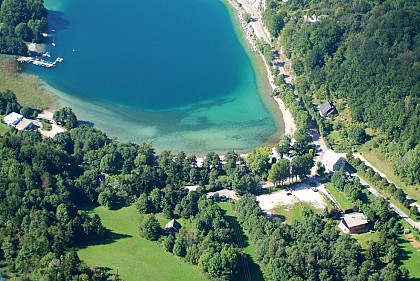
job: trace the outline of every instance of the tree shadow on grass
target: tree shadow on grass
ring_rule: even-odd
[[[238,269],[239,273],[235,281],[246,280],[255,280],[259,281],[260,280],[264,280],[263,275],[258,264],[256,264],[250,255],[244,252],[240,260],[240,266]],[[229,223],[232,227],[234,232],[235,241],[239,248],[243,249],[249,246],[249,241],[247,236],[244,232],[242,228],[239,224],[237,220],[234,216],[227,215],[225,210],[221,209],[225,218]]]
[[[118,233],[114,232],[108,229],[106,229],[104,234],[103,237],[87,240],[80,243],[79,243],[78,247],[79,249],[83,249],[91,246],[104,245],[110,244],[122,239],[133,237],[134,236],[126,234]]]
[[[402,265],[404,265],[404,261],[406,261],[410,259],[412,257],[413,253],[403,248],[405,247],[401,246],[405,243],[410,243],[407,241],[402,237],[398,237],[397,242],[398,240],[398,258],[396,263],[398,267]],[[420,278],[416,277],[412,277],[410,276],[409,280],[412,281],[420,281]]]

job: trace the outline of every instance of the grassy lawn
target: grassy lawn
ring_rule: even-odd
[[[415,186],[407,185],[400,180],[398,176],[395,175],[392,162],[378,151],[373,149],[371,150],[361,149],[362,155],[373,165],[378,168],[380,168],[380,171],[383,173],[393,182],[399,187],[400,187],[407,193],[409,197],[420,203],[420,186],[416,185]]]
[[[15,93],[20,104],[25,107],[29,107],[39,109],[44,109],[52,107],[55,103],[55,98],[44,90],[40,79],[36,76],[32,75],[17,73],[11,70],[12,67],[7,67],[10,65],[9,61],[16,58],[13,56],[0,55],[0,92],[9,89]]]
[[[1,123],[0,124],[0,136],[4,135],[10,128],[5,125]],[[2,120],[4,116],[2,115],[0,117]]]
[[[148,280],[206,280],[203,274],[195,267],[184,262],[175,256],[167,252],[155,242],[151,242],[140,237],[137,232],[138,221],[140,216],[135,207],[131,206],[122,208],[118,210],[108,210],[103,207],[97,207],[92,211],[100,216],[103,224],[110,232],[102,240],[98,241],[93,245],[87,245],[79,249],[78,253],[80,257],[86,264],[110,268],[112,273],[118,273],[122,279],[127,281]],[[166,223],[168,219],[158,216],[159,222]]]
[[[322,213],[322,210],[312,207],[314,206],[307,202],[299,202],[295,204],[293,204],[291,209],[284,205],[278,206],[274,209],[274,213],[276,214],[284,217],[286,223],[290,224],[295,220],[302,220],[302,216],[304,208],[305,209],[310,209],[314,211],[315,213],[320,214]]]
[[[344,210],[350,208],[354,206],[354,204],[349,200],[347,198],[344,193],[344,192],[339,191],[338,189],[334,187],[332,183],[331,184],[330,182],[325,184],[326,188],[335,199],[338,203],[339,207]]]
[[[420,280],[420,254],[410,243],[406,237],[402,234],[401,233],[399,240],[399,252],[400,260],[401,264],[405,265],[409,271],[410,275],[410,280]]]
[[[255,251],[254,247],[249,244],[247,235],[243,231],[238,222],[237,221],[236,216],[233,210],[230,202],[221,202],[217,204],[225,211],[225,217],[228,222],[233,226],[237,234],[236,239],[241,241],[236,241],[241,247],[243,251],[246,255],[246,260],[241,263],[240,269],[240,273],[237,279],[237,281],[247,280],[246,275],[253,281],[264,281],[263,276],[261,271],[258,265],[255,261],[256,260]]]
[[[357,235],[352,235],[352,238],[354,238],[358,240],[362,249],[366,250],[371,243],[373,242],[377,242],[379,239],[379,233],[377,232],[364,232],[366,233],[355,234]]]

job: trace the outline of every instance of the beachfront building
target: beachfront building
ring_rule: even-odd
[[[355,213],[353,214],[345,214],[341,219],[340,224],[339,222],[339,227],[344,233],[348,234],[352,234],[359,233],[367,231],[368,227],[368,221],[365,217],[363,213]]]
[[[335,152],[332,150],[327,150],[323,156],[323,160],[322,163],[325,168],[326,172],[332,172],[337,171],[345,165],[345,161],[343,157],[339,154]]]
[[[12,126],[14,127],[23,119],[23,115],[20,114],[15,112],[13,112],[4,117],[4,121],[8,126]]]

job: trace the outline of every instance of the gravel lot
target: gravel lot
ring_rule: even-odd
[[[316,208],[321,209],[325,209],[326,205],[322,196],[319,192],[314,192],[309,185],[308,182],[301,183],[295,184],[291,187],[292,195],[287,195],[286,190],[282,190],[275,192],[271,194],[258,196],[257,199],[262,210],[271,213],[273,209],[277,206],[282,205],[291,205],[301,201],[307,202],[311,204]]]

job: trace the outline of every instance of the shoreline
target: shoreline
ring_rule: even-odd
[[[278,88],[274,83],[274,77],[272,76],[270,68],[262,53],[258,51],[256,47],[256,43],[254,37],[261,38],[265,41],[271,45],[271,43],[267,41],[269,37],[268,32],[262,23],[259,29],[256,24],[256,21],[260,21],[259,17],[253,22],[251,22],[255,24],[248,23],[244,21],[243,15],[244,11],[250,15],[255,16],[254,11],[250,11],[250,8],[252,5],[246,2],[248,0],[226,0],[225,2],[229,4],[229,8],[235,11],[241,27],[242,36],[246,41],[250,49],[253,53],[257,53],[258,57],[264,62],[265,68],[267,75],[266,79],[271,88],[272,92]],[[294,118],[290,111],[285,105],[283,101],[277,96],[271,96],[277,104],[283,118],[284,126],[284,134],[292,137],[297,128],[295,123]],[[280,67],[280,73],[285,73],[284,65]],[[244,6],[247,6],[249,10],[247,11]],[[258,4],[258,0],[254,2]],[[260,17],[258,12],[257,16]],[[281,61],[281,62],[285,63],[285,61]],[[266,141],[270,143],[270,140]],[[244,5],[246,3],[249,5]]]
[[[287,134],[292,135],[295,130],[295,125],[293,117],[280,99],[272,96],[270,91],[276,88],[271,79],[270,81],[270,69],[260,52],[254,56],[251,52],[257,52],[255,47],[255,40],[250,36],[254,36],[252,26],[244,22],[243,19],[241,10],[233,4],[237,1],[229,0],[227,1],[223,1],[227,6],[230,12],[236,33],[242,43],[246,44],[249,46],[244,46],[251,60],[251,63],[254,64],[255,72],[258,81],[259,95],[261,99],[273,116],[277,121],[278,131],[265,141],[256,146],[274,146],[283,134]],[[43,81],[44,87],[52,96],[57,97],[57,93],[52,88],[53,86],[45,87],[47,82]],[[49,111],[54,111],[63,104],[48,107]],[[204,151],[195,151],[196,155],[205,155],[207,151],[205,148]],[[242,153],[251,151],[255,148],[250,149],[240,150],[237,151]],[[277,118],[283,119],[283,126]],[[272,97],[277,103],[272,103]],[[105,107],[99,111],[106,110]],[[240,30],[239,24],[242,26]],[[265,69],[264,67],[262,61],[265,65]],[[132,141],[137,142],[134,139]],[[191,151],[192,154],[195,153]]]

